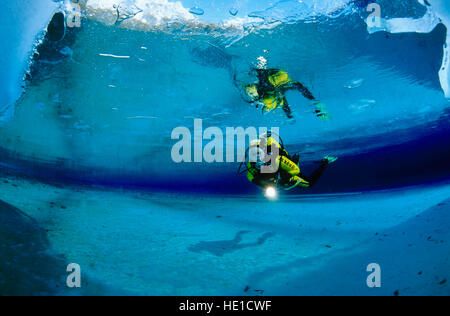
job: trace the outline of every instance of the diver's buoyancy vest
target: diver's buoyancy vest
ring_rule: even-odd
[[[278,88],[284,85],[291,83],[292,81],[290,78],[288,73],[284,71],[281,70],[276,73],[272,75],[268,76],[268,81],[274,86],[272,87]]]
[[[288,73],[284,71],[280,70],[268,75],[266,79],[266,86],[270,85],[270,89],[264,89],[267,91],[259,91],[260,95],[262,95],[261,102],[265,104],[265,111],[271,111],[276,109],[279,107],[283,107],[285,102],[284,96],[278,89],[288,84],[292,83]]]
[[[280,106],[284,106],[284,98],[281,98],[275,94],[266,94],[261,100],[262,103],[264,103],[266,112],[267,111],[271,111],[274,110]]]

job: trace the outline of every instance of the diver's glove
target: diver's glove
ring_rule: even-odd
[[[327,106],[319,101],[317,101],[313,104],[316,108],[315,113],[317,117],[324,121],[329,121],[331,118],[326,109]]]

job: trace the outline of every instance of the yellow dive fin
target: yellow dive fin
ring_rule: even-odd
[[[308,188],[310,187],[310,183],[307,181],[297,176],[291,178],[291,181],[297,181],[296,184],[290,187],[283,189],[287,191],[288,191],[293,189],[297,187]]]

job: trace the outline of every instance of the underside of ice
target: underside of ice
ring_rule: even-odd
[[[445,0],[429,0],[425,2],[422,0],[417,0],[423,5],[427,7],[427,13],[422,17],[417,19],[413,18],[404,18],[384,19],[380,17],[369,17],[367,21],[369,33],[374,33],[380,31],[386,31],[392,33],[404,33],[408,32],[425,33],[429,33],[433,31],[438,24],[443,23],[448,29],[450,21],[450,2]],[[444,46],[444,54],[441,68],[439,72],[439,76],[442,88],[447,98],[450,98],[450,72],[449,55],[450,35],[448,32],[446,43]]]
[[[57,4],[50,0],[8,0],[0,12],[1,23],[0,26],[0,34],[2,41],[2,49],[0,53],[0,117],[0,121],[6,119],[12,115],[14,102],[19,98],[22,92],[24,74],[28,69],[31,55],[36,44],[45,30],[53,14],[57,7]]]

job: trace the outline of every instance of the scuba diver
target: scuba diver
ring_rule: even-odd
[[[249,153],[252,149],[256,149],[261,152],[271,155],[272,148],[278,148],[278,155],[276,158],[276,167],[270,172],[266,173],[262,171],[263,167],[269,164],[258,158],[255,163],[251,160],[243,162],[239,168],[239,173],[242,174],[246,172],[248,180],[254,184],[264,189],[276,187],[286,190],[291,190],[295,188],[312,188],[319,180],[330,164],[338,160],[339,158],[327,156],[322,160],[317,162],[319,166],[311,175],[307,176],[300,171],[299,164],[300,157],[298,154],[291,157],[285,149],[282,140],[278,141],[272,137],[273,133],[269,133],[258,140],[252,141],[247,153],[247,158]],[[246,170],[242,171],[243,164],[247,164]]]
[[[304,97],[313,102],[315,109],[315,114],[320,118],[327,121],[329,117],[325,110],[325,105],[316,99],[308,89],[304,85],[299,82],[292,80],[287,72],[279,69],[261,69],[255,68],[254,70],[257,74],[258,82],[254,84],[249,84],[244,86],[247,102],[253,104],[257,107],[261,106],[263,111],[270,112],[281,107],[289,119],[293,119],[294,117],[291,110],[285,95],[288,90],[298,90]]]
[[[325,105],[315,98],[308,88],[299,82],[292,80],[287,72],[280,69],[266,69],[267,60],[262,57],[258,58],[259,62],[256,68],[251,66],[240,57],[228,54],[225,48],[218,44],[208,42],[190,50],[192,60],[200,65],[228,71],[233,79],[233,83],[240,92],[244,100],[250,104],[254,104],[257,108],[262,107],[263,112],[270,112],[279,108],[283,109],[289,119],[293,120],[294,117],[285,95],[288,90],[297,90],[307,99],[311,101],[315,107],[314,112],[317,116],[323,120],[327,120],[330,118],[325,109]],[[249,80],[248,73],[252,79]],[[248,72],[249,67],[252,70]],[[252,84],[248,83],[254,80]]]

